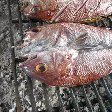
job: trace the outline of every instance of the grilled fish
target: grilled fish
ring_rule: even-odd
[[[88,21],[96,21],[102,19],[102,16],[106,17],[112,14],[112,0],[22,0],[22,3],[28,5],[23,5],[22,11],[27,17],[39,19],[46,21],[53,21],[53,20],[57,22],[83,22],[81,23]]]
[[[112,67],[112,31],[107,29],[99,28],[76,23],[56,23],[58,24],[53,24],[35,27],[26,33],[26,37],[24,38],[24,42],[22,46],[23,46],[21,50],[21,55],[24,57],[28,57],[28,59],[24,62],[20,64],[20,65],[27,74],[33,78],[41,81],[51,86],[77,86],[90,83],[107,75],[111,73]]]

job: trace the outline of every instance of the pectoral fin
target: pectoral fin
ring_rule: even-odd
[[[94,45],[91,45],[89,42],[88,44],[86,40],[89,38],[88,33],[82,33],[84,34],[80,34],[77,38],[76,36],[75,43],[76,45],[75,46],[77,50],[87,50],[87,51],[91,49],[93,49],[98,46],[98,44]]]
[[[77,37],[76,37],[75,41],[76,45],[84,45],[86,40],[88,36],[88,34],[86,33],[82,33],[84,34],[81,34]]]

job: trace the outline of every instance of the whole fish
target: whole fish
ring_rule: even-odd
[[[103,16],[105,17],[111,15],[112,13],[112,0],[23,0],[19,2],[22,2],[23,6],[22,11],[27,17],[39,19],[46,21],[53,21],[53,20],[57,22],[83,22],[81,23],[88,21],[100,20],[102,17]]]
[[[22,46],[21,53],[23,57],[28,57],[28,60],[20,64],[20,65],[28,75],[35,79],[39,80],[51,86],[77,86],[90,83],[107,75],[112,72],[112,31],[106,29],[94,27],[76,23],[56,23],[58,24],[53,24],[41,26],[35,27],[37,28],[32,28],[31,30],[26,33],[26,37],[24,38],[24,42]]]

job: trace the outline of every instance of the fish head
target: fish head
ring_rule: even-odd
[[[26,33],[26,37],[24,39],[23,47],[21,51],[21,54],[24,58],[24,56],[28,56],[28,60],[20,64],[20,65],[26,73],[27,74],[31,77],[45,83],[49,85],[55,86],[60,84],[60,85],[64,83],[60,80],[66,80],[66,77],[67,79],[69,72],[70,67],[71,69],[71,65],[70,65],[72,62],[71,58],[74,58],[78,56],[78,52],[77,51],[72,49],[72,50],[68,47],[67,46],[67,38],[65,33],[63,32],[65,31],[61,25],[61,24],[52,24],[48,26],[45,26],[47,25],[37,27],[32,29]],[[31,57],[35,57],[36,58],[31,58]]]
[[[23,11],[24,15],[31,18],[35,18],[41,20],[48,21],[46,20],[51,20],[52,16],[53,17],[57,7],[56,2],[56,0],[34,0],[30,2],[27,7],[25,7]]]
[[[55,86],[59,84],[59,83],[63,83],[61,81],[61,79],[66,79],[67,76],[68,78],[67,68],[70,63],[70,60],[66,60],[68,59],[64,57],[66,57],[64,53],[61,52],[54,49],[52,49],[52,50],[40,52],[37,53],[37,57],[33,59],[30,59],[24,62],[20,65],[26,73],[28,75],[33,78],[45,83],[48,85]]]
[[[96,30],[98,33],[99,29],[94,27],[90,28],[90,26],[83,25],[70,23],[59,23],[55,24],[47,25],[37,27],[28,32],[24,42],[24,44],[27,43],[28,44],[24,46],[21,51],[23,56],[27,55],[28,57],[31,56],[36,56],[33,58],[29,58],[24,62],[20,65],[29,76],[40,81],[52,86],[74,86],[86,84],[101,78],[111,72],[112,68],[112,51],[111,46],[104,46],[105,44],[105,37],[107,41],[107,43],[112,41],[108,41],[110,37],[107,37],[111,35],[109,35],[106,37],[97,36],[100,34],[96,33]],[[100,29],[100,33],[101,31],[105,34],[105,31],[104,31]],[[107,31],[106,32],[111,32],[109,31],[105,30]],[[76,29],[71,29],[74,28]],[[106,33],[109,34],[111,33]]]

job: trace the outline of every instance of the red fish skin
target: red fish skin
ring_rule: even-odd
[[[27,44],[29,45],[23,47],[21,51],[22,52],[22,56],[27,56],[29,57],[36,54],[36,58],[32,59],[30,58],[26,61],[22,63],[21,64],[20,66],[24,69],[27,74],[35,79],[39,80],[51,86],[77,86],[90,83],[107,75],[111,72],[112,68],[112,31],[106,29],[89,26],[76,23],[57,23],[59,24],[54,24],[36,27],[36,28],[38,32],[33,32],[33,30],[29,31],[28,35],[24,38],[26,38],[30,39],[30,44]],[[45,72],[41,72],[36,70],[36,66],[40,64],[40,63],[44,64],[47,66],[47,70]],[[25,39],[25,41],[23,44],[27,41]]]
[[[112,54],[112,50],[103,50],[99,52],[97,53],[99,54],[93,53],[96,52],[96,51],[88,53],[84,53],[78,56],[75,61],[71,62],[71,60],[67,59],[66,58],[62,53],[53,52],[49,52],[50,57],[52,57],[51,60],[47,61],[48,60],[43,60],[43,57],[45,57],[45,54],[43,53],[35,59],[26,61],[26,62],[22,64],[22,67],[24,67],[26,71],[30,71],[26,74],[30,74],[30,76],[43,82],[47,84],[47,85],[54,86],[77,86],[87,84],[93,82],[91,81],[95,81],[100,78],[105,76],[110,73],[112,66],[112,60],[111,62]],[[35,68],[39,63],[44,63],[48,66],[48,70],[44,73],[37,72]],[[69,67],[70,64],[70,69]],[[97,55],[97,59],[96,57]]]
[[[107,16],[112,14],[112,4],[111,6],[112,0],[87,0],[86,4],[85,1],[85,0],[54,0],[39,0],[37,3],[37,0],[33,0],[36,2],[34,3],[30,2],[28,6],[24,8],[23,12],[27,17],[39,19],[46,21],[50,21],[62,8],[66,7],[66,8],[63,12],[57,19],[56,21],[59,22],[76,22],[85,21],[87,19],[100,18],[102,16]],[[32,9],[36,9],[34,10],[32,12]],[[84,6],[81,5],[84,4]],[[80,9],[79,11],[77,10]]]

